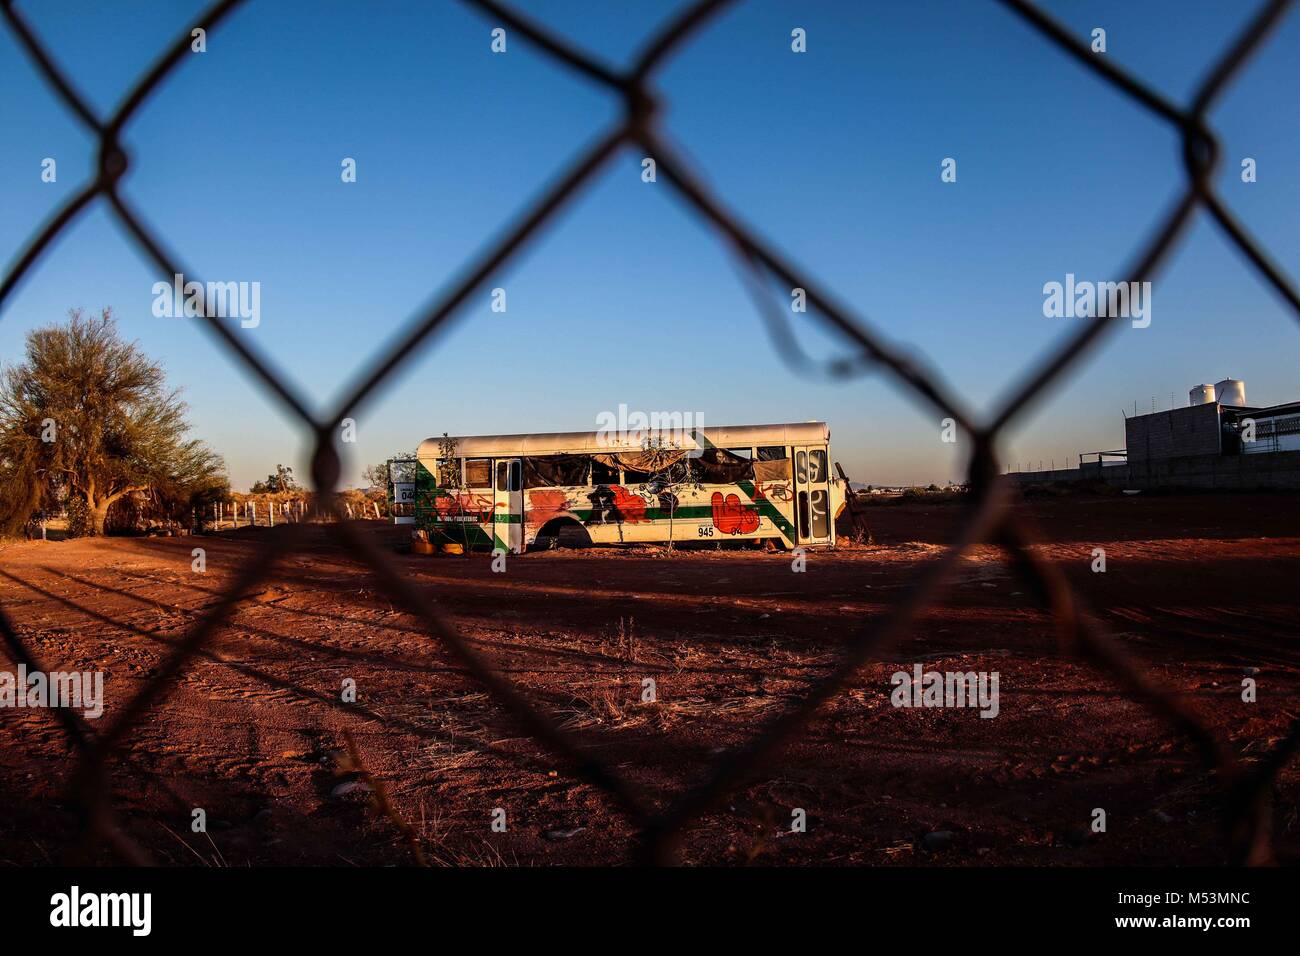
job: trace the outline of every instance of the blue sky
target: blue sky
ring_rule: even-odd
[[[979,0],[797,3],[757,0],[732,7],[696,36],[660,73],[664,129],[724,201],[898,345],[925,359],[977,410],[990,412],[1020,371],[1078,320],[1043,317],[1043,283],[1065,278],[1113,280],[1184,185],[1175,133],[1063,55],[996,3]],[[128,128],[127,196],[201,279],[261,282],[261,326],[242,330],[322,407],[551,180],[618,116],[618,101],[510,35],[505,56],[489,52],[491,22],[458,3],[252,3],[210,34],[206,54],[191,54]],[[642,183],[639,154],[625,152],[490,285],[507,289],[508,312],[492,313],[486,289],[443,336],[361,409],[344,481],[358,481],[361,467],[432,435],[593,429],[603,409],[690,410],[714,425],[827,419],[835,455],[854,479],[886,485],[959,479],[964,449],[940,443],[938,415],[915,404],[883,373],[836,383],[807,381],[778,358],[722,244],[660,183]],[[1202,213],[1156,283],[1151,327],[1121,330],[1017,424],[1005,443],[1006,460],[1028,464],[1123,446],[1122,410],[1185,403],[1189,386],[1230,376],[1244,379],[1253,404],[1300,399],[1300,327]],[[152,316],[154,270],[99,205],[64,234],[0,312],[0,361],[18,359],[27,330],[62,319],[70,307],[114,307],[123,331],[162,361],[190,404],[196,432],[225,457],[238,489],[286,462],[305,472],[303,429],[191,320]],[[1300,274],[1297,90],[1300,86],[1300,14],[1292,14],[1218,104],[1211,119],[1225,146],[1221,194],[1292,276]],[[94,143],[53,98],[7,28],[0,31],[0,246],[7,268],[24,241],[93,172]],[[1110,57],[1181,103],[1257,6],[1253,3],[1062,1],[1043,4],[1081,37],[1104,26]],[[18,4],[94,105],[107,113],[203,4],[111,2]],[[518,5],[612,63],[624,64],[681,3],[542,1]],[[804,315],[798,332],[816,355],[843,352]],[[1258,183],[1240,183],[1239,160],[1257,159]],[[942,158],[957,158],[958,182],[940,183]],[[808,53],[790,52],[791,28],[807,30]],[[340,182],[341,158],[357,159],[358,182]],[[57,158],[58,182],[40,182],[42,158]]]

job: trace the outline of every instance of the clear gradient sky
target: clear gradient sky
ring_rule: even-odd
[[[665,128],[725,201],[893,340],[927,358],[976,409],[991,410],[1016,373],[1078,320],[1044,318],[1042,285],[1073,272],[1082,279],[1113,280],[1184,185],[1174,132],[1064,56],[992,0],[739,2],[703,30],[661,73]],[[129,126],[126,194],[202,279],[261,282],[261,326],[244,330],[324,407],[360,365],[498,234],[504,223],[619,115],[617,101],[511,36],[505,56],[489,52],[491,22],[453,0],[294,3],[251,0],[208,37],[208,53],[191,55]],[[642,183],[639,155],[625,153],[492,284],[507,288],[508,312],[492,313],[486,290],[449,331],[362,410],[345,482],[359,482],[361,467],[432,435],[594,429],[598,412],[619,407],[697,412],[713,425],[827,419],[834,453],[855,480],[891,485],[960,479],[962,450],[940,442],[938,416],[914,404],[883,374],[844,383],[807,382],[778,359],[724,248],[660,183]],[[1004,449],[1009,462],[1034,463],[1123,446],[1122,408],[1183,405],[1193,384],[1242,377],[1252,404],[1300,400],[1300,326],[1201,213],[1155,286],[1151,327],[1122,330],[1018,423]],[[162,362],[191,405],[195,431],[225,457],[237,489],[285,463],[306,473],[302,429],[190,320],[153,317],[151,285],[161,277],[99,205],[67,231],[0,313],[0,362],[18,359],[27,330],[62,319],[70,307],[114,307],[122,330]],[[1300,273],[1300,117],[1300,16],[1293,13],[1217,105],[1211,119],[1225,146],[1222,195],[1293,277]],[[95,145],[56,100],[7,29],[0,28],[0,252],[7,270],[24,241],[93,173]],[[1204,0],[1053,0],[1043,5],[1082,37],[1104,26],[1111,57],[1181,103],[1258,4]],[[193,1],[19,2],[20,9],[94,104],[106,113],[204,5]],[[620,65],[681,3],[539,0],[518,6]],[[806,330],[811,351],[836,355],[834,339]],[[1258,183],[1240,183],[1239,160],[1257,159]],[[791,28],[807,29],[808,53],[790,52]],[[958,159],[958,182],[940,183],[942,158]],[[358,182],[340,182],[340,160],[357,159]],[[41,183],[42,158],[57,158],[58,182]]]

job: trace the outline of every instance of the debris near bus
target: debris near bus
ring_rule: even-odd
[[[874,543],[874,538],[867,523],[865,515],[860,512],[855,502],[856,495],[852,488],[852,484],[845,472],[841,463],[837,461],[835,467],[846,490],[845,499],[845,508],[848,518],[848,536],[856,543],[869,545]]]

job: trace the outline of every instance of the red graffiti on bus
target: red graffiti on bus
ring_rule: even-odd
[[[716,491],[712,496],[712,514],[714,526],[725,534],[747,534],[756,531],[759,525],[759,517],[756,511],[744,505],[736,494],[724,494]]]
[[[446,520],[450,518],[471,515],[479,522],[487,522],[496,508],[491,495],[478,492],[440,492],[435,495],[432,502],[437,515],[437,520]]]
[[[551,519],[567,513],[570,509],[567,493],[563,491],[548,491],[538,490],[528,492],[529,508],[525,518],[527,526],[542,526]]]
[[[615,485],[610,488],[614,495],[613,506],[621,516],[621,520],[628,523],[637,523],[646,521],[646,499],[631,493],[621,486]]]

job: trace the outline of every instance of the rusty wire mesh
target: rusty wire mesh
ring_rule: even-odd
[[[675,192],[732,250],[769,321],[772,313],[760,289],[764,278],[804,289],[819,318],[846,338],[853,352],[837,369],[882,368],[923,404],[951,417],[973,442],[968,479],[971,491],[960,535],[883,618],[862,624],[836,665],[789,708],[764,724],[747,743],[722,756],[699,783],[659,808],[535,707],[475,649],[362,529],[340,518],[331,531],[372,568],[391,597],[419,617],[424,626],[534,739],[567,762],[569,772],[608,793],[639,831],[645,862],[672,862],[684,828],[751,775],[867,662],[909,631],[919,614],[938,599],[948,576],[967,548],[984,541],[1001,545],[1037,600],[1052,613],[1062,646],[1101,668],[1149,709],[1190,740],[1221,785],[1228,835],[1239,862],[1259,864],[1271,861],[1270,798],[1277,776],[1300,744],[1300,721],[1254,766],[1247,769],[1200,719],[1112,640],[1089,614],[1058,568],[1034,552],[1035,530],[1011,509],[1014,491],[1000,472],[994,444],[1005,427],[1101,342],[1114,323],[1095,316],[1022,379],[1004,404],[985,422],[976,421],[932,371],[920,369],[886,343],[876,330],[795,267],[702,185],[657,129],[658,102],[650,82],[665,60],[732,0],[697,0],[654,35],[629,70],[614,69],[496,0],[462,1],[528,39],[558,63],[623,99],[623,117],[514,220],[495,244],[427,314],[411,322],[402,341],[371,364],[331,414],[318,418],[270,361],[211,316],[205,327],[314,434],[313,479],[319,493],[335,493],[341,466],[331,439],[343,418],[406,361],[624,147],[634,147],[651,156]],[[1214,103],[1287,12],[1292,0],[1268,0],[1209,69],[1189,106],[1181,108],[1080,41],[1028,0],[997,0],[1068,55],[1178,130],[1182,139],[1187,188],[1122,275],[1129,281],[1149,280],[1164,265],[1197,208],[1202,206],[1300,319],[1300,294],[1214,191],[1211,183],[1220,149],[1205,117]],[[215,29],[242,0],[220,0],[190,26],[137,82],[115,113],[103,120],[88,106],[9,0],[0,0],[7,23],[60,99],[99,140],[98,173],[32,238],[0,285],[0,307],[57,235],[95,200],[103,197],[138,246],[166,275],[191,275],[118,191],[130,161],[120,141],[122,130],[174,70],[190,46],[192,28]],[[147,711],[167,695],[176,679],[224,623],[241,597],[301,541],[298,525],[269,531],[266,545],[204,617],[179,641],[156,674],[101,734],[92,734],[80,714],[53,708],[79,757],[69,792],[85,812],[87,840],[107,842],[126,862],[150,863],[149,856],[114,823],[107,762]],[[0,631],[17,662],[37,671],[39,666],[0,606]]]

